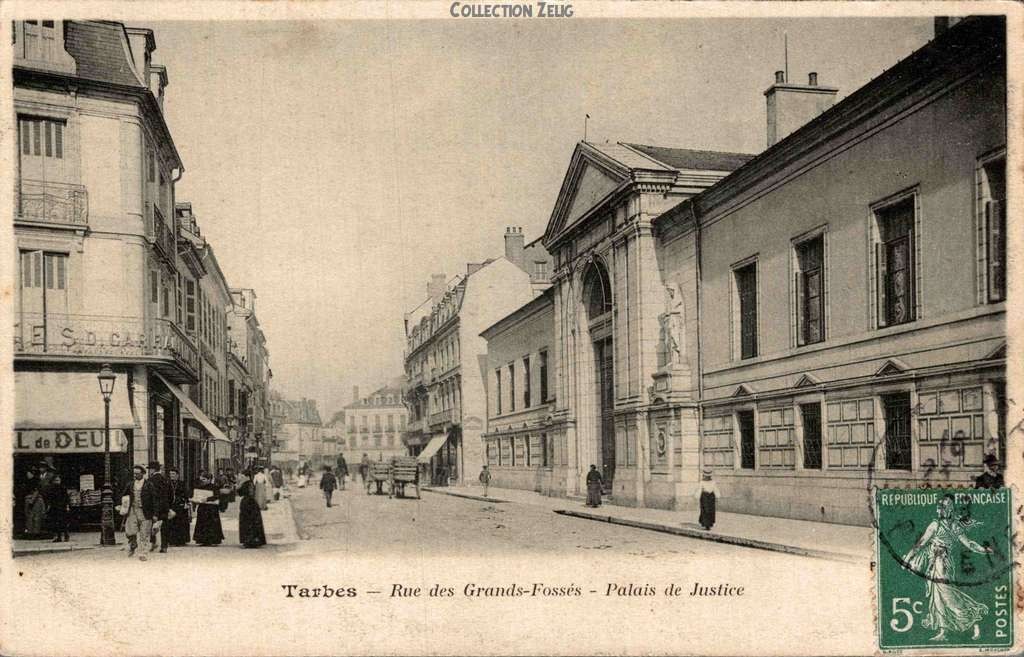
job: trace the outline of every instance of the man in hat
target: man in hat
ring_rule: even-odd
[[[590,469],[586,476],[587,492],[587,497],[586,506],[591,507],[597,507],[601,506],[601,498],[603,483],[603,479],[600,472],[597,469],[596,465],[591,464]]]
[[[124,531],[129,543],[129,551],[128,556],[132,557],[140,546],[139,542],[140,536],[143,550],[139,560],[146,561],[145,547],[151,540],[152,523],[149,517],[151,512],[152,496],[146,494],[146,483],[144,479],[145,469],[140,465],[135,465],[133,471],[133,479],[121,492],[122,503],[119,508],[121,514],[125,516]]]
[[[999,471],[999,461],[995,454],[989,453],[983,459],[984,472],[975,479],[975,488],[984,488],[995,489],[1004,487],[1004,481],[1003,476]]]
[[[167,536],[163,530],[163,522],[171,517],[171,486],[169,480],[161,473],[162,465],[157,461],[151,461],[149,465],[149,475],[143,488],[143,497],[150,497],[151,505],[148,509],[144,506],[147,517],[152,523],[151,531],[155,532],[160,528],[160,553],[167,553]],[[150,545],[151,553],[156,547],[155,536]]]

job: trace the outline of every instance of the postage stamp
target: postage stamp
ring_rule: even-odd
[[[1009,647],[1014,644],[1013,609],[1012,509],[1010,489],[964,489],[878,489],[875,493],[877,569],[877,608],[879,646],[882,650]]]

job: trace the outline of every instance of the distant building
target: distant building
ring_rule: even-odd
[[[304,398],[300,400],[288,400],[278,397],[276,393],[271,397],[271,414],[274,418],[277,448],[271,452],[271,462],[277,464],[284,470],[295,470],[298,466],[308,463],[314,468],[318,469],[324,465],[322,437],[322,421],[318,410],[316,401]]]
[[[553,467],[560,454],[556,456],[552,417],[555,406],[554,387],[554,312],[552,289],[541,295],[484,330],[481,335],[487,342],[486,381],[488,404],[488,416],[484,438],[486,460],[492,475],[491,484],[498,487],[518,488],[556,495],[565,493],[564,471]]]
[[[358,388],[354,388],[352,402],[336,415],[333,425],[334,432],[337,437],[338,451],[350,465],[360,462],[364,453],[373,461],[386,461],[395,456],[402,456],[408,453],[402,441],[402,434],[407,427],[408,410],[403,403],[401,387],[394,385],[387,385],[362,398],[358,397]]]
[[[536,296],[548,283],[547,270],[536,263],[548,261],[540,244],[534,241],[527,249],[521,230],[506,229],[504,257],[480,263],[469,263],[465,274],[448,281],[443,274],[434,275],[427,287],[428,297],[405,317],[406,349],[405,354],[406,384],[405,401],[410,411],[410,418],[404,441],[410,452],[429,465],[431,479],[439,482],[444,479],[475,481],[476,473],[485,461],[482,436],[487,415],[486,390],[479,362],[486,356],[486,345],[480,331]]]

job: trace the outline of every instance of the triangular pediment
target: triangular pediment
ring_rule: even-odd
[[[875,376],[888,376],[900,374],[910,369],[907,365],[897,358],[893,358],[888,360],[876,371]]]
[[[545,241],[562,233],[565,229],[586,217],[629,179],[630,168],[581,141],[576,147],[567,170],[557,199],[545,233]]]
[[[736,389],[731,396],[733,398],[748,397],[754,394],[752,390],[745,384],[740,384]]]
[[[793,386],[793,388],[813,388],[819,386],[821,383],[819,379],[811,374],[805,373],[799,378]]]

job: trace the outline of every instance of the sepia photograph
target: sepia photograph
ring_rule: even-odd
[[[745,655],[1017,653],[1024,594],[1017,567],[1022,425],[1019,326],[1020,231],[1008,218],[1019,205],[1020,54],[1021,12],[1007,3],[799,4],[567,2],[522,2],[5,4],[0,13],[11,59],[3,60],[3,173],[14,192],[3,233],[0,416],[5,418],[0,519],[0,653],[5,655],[642,654]]]

